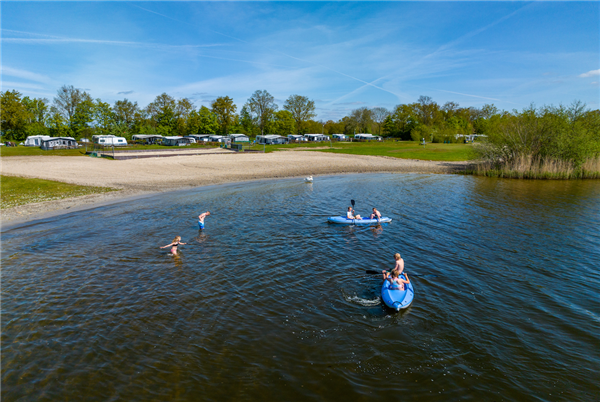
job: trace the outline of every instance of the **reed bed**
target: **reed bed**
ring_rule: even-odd
[[[491,162],[485,161],[476,163],[472,168],[466,171],[466,173],[481,176],[502,178],[559,180],[564,179],[600,179],[600,158],[591,158],[586,160],[580,167],[576,167],[573,162],[552,158],[536,158],[529,156],[519,156],[508,162]]]

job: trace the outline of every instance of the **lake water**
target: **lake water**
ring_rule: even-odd
[[[600,181],[518,181],[448,175],[372,174],[315,178],[313,185],[294,179],[237,184],[163,194],[41,220],[6,229],[2,234],[2,401],[71,400],[158,400],[171,401],[214,400],[421,400],[596,401],[600,391]],[[381,279],[364,271],[394,267],[393,253],[401,252],[408,272],[428,276],[412,278],[416,297],[410,309],[397,313],[384,307],[379,298]],[[380,227],[355,227],[328,225],[325,217],[343,214],[354,198],[357,212],[367,216],[373,205],[395,221]],[[187,243],[176,258],[158,247],[169,243],[178,234]],[[212,212],[202,233],[197,229],[196,216],[207,209]]]

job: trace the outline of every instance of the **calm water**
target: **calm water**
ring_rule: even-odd
[[[170,193],[28,223],[2,232],[2,401],[69,400],[338,400],[548,400],[583,401],[598,400],[600,389],[600,183],[596,181],[544,182],[501,180],[458,176],[379,174],[316,178],[312,185],[298,179],[241,184]],[[379,300],[380,279],[364,271],[393,267],[393,253],[402,252],[409,273],[438,275],[413,279],[416,295],[412,307],[398,314],[385,308]],[[357,200],[356,211],[366,216],[373,204],[395,221],[382,227],[344,227],[325,224],[327,215],[343,214],[351,199]],[[177,258],[158,248],[178,234],[188,243]],[[198,232],[195,216],[208,209],[213,213],[203,232]]]

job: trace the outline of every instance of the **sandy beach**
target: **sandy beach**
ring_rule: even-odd
[[[388,172],[393,173],[450,173],[464,168],[467,162],[445,162],[401,159],[387,157],[335,154],[306,151],[284,151],[271,153],[241,153],[225,152],[218,154],[211,153],[182,156],[119,160],[85,157],[40,156],[1,157],[1,173],[7,175],[53,180],[81,185],[111,187],[120,191],[61,200],[30,204],[8,209],[2,211],[2,222],[31,220],[51,214],[56,214],[122,200],[129,197],[201,186],[254,180],[293,177],[314,176],[334,174]]]

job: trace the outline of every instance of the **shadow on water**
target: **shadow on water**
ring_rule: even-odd
[[[210,400],[319,399],[384,400],[393,393],[417,400],[552,400],[589,401],[599,392],[593,376],[600,364],[597,351],[600,314],[598,303],[600,244],[600,187],[597,182],[537,182],[460,176],[376,174],[316,178],[312,184],[289,180],[236,184],[165,194],[41,220],[2,232],[2,401],[51,399],[160,400]],[[408,309],[396,313],[382,304],[380,297],[381,278],[364,271],[393,268],[395,251],[402,253],[408,273],[414,272],[415,300]],[[373,226],[339,226],[325,223],[328,216],[344,214],[351,199],[356,200],[356,212],[366,216],[373,206],[394,219],[393,223]],[[158,248],[179,234],[185,244],[175,257]],[[197,213],[210,209],[205,230],[197,230]]]

